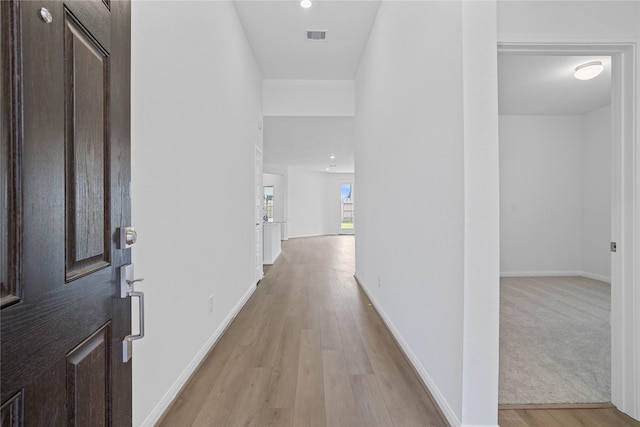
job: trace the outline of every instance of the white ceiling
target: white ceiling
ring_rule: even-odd
[[[298,0],[236,0],[234,3],[264,79],[344,80],[354,80],[359,64],[380,4],[380,1],[314,0],[311,8],[307,9],[300,7]],[[326,41],[318,42],[306,41],[306,30],[327,30]]]
[[[567,115],[582,114],[610,104],[611,88],[611,57],[577,56],[544,56],[500,54],[498,61],[499,113],[505,115]],[[582,81],[573,77],[576,66],[593,61],[602,61],[605,68],[602,74],[591,80]]]
[[[354,79],[381,1],[371,0],[313,0],[313,6],[308,9],[300,8],[298,0],[235,0],[234,4],[264,79],[343,80]],[[551,115],[581,114],[610,104],[610,90],[611,62],[609,57],[565,56],[543,56],[500,54],[498,60],[499,114]],[[354,162],[353,117],[264,117],[264,160],[266,164],[291,165],[323,172],[332,163],[331,172],[353,172]],[[580,81],[573,77],[573,71],[577,65],[600,59],[605,65],[605,71],[594,80]],[[327,30],[327,39],[323,42],[306,42],[306,30]],[[328,158],[332,152],[336,154],[335,161]]]
[[[354,172],[354,146],[353,135],[354,117],[265,117],[263,130],[264,140],[264,163],[278,165],[292,165],[315,171],[326,172],[325,168],[330,168],[330,172],[350,173]],[[337,157],[333,160],[329,158],[332,153]]]

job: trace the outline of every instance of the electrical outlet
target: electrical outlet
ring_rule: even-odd
[[[214,299],[213,295],[210,295],[209,298],[209,313],[212,313],[213,311],[213,305]]]

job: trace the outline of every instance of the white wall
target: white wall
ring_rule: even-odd
[[[132,4],[132,143],[133,223],[139,234],[139,240],[133,250],[137,276],[146,280],[136,286],[146,294],[146,337],[134,343],[133,370],[133,425],[152,425],[162,413],[238,308],[255,288],[254,221],[254,145],[261,145],[262,135],[256,123],[261,116],[261,77],[231,2],[137,1]],[[208,295],[214,296],[214,311],[209,314]]]
[[[574,116],[500,116],[501,274],[506,276],[557,275],[582,275],[604,281],[610,281],[610,262],[609,243],[611,234],[610,217],[611,200],[610,157],[611,135],[610,106],[584,115]]]
[[[519,35],[534,39],[543,36],[556,36],[567,35],[579,38],[587,38],[600,37],[608,41],[630,37],[637,38],[640,18],[640,2],[623,0],[592,0],[578,1],[570,0],[550,1],[528,0],[518,1],[500,0],[498,4],[498,32],[503,40],[506,36]]]
[[[544,275],[579,274],[582,269],[582,116],[500,116],[500,164],[501,234],[501,271],[503,275]]]
[[[463,349],[462,422],[466,425],[497,425],[499,321],[499,140],[498,112],[496,3],[489,1],[482,2],[462,1],[463,35],[464,132],[465,214],[464,343]]]
[[[265,116],[353,116],[355,107],[354,94],[354,80],[263,80],[263,107]]]
[[[582,198],[583,202],[582,219],[582,270],[583,274],[602,280],[610,280],[611,274],[610,248],[611,232],[611,108],[607,106],[583,115],[582,175]]]
[[[356,81],[356,178],[357,194],[356,275],[434,396],[452,425],[497,425],[498,333],[498,182],[496,33],[495,10],[492,2],[470,4],[457,2],[382,2]]]
[[[341,212],[340,197],[340,182],[353,182],[354,174],[335,174],[310,171],[294,167],[289,167],[288,180],[288,236],[292,238],[332,234],[338,234],[340,227],[340,216]]]

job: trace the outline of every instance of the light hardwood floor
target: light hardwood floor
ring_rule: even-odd
[[[160,422],[160,426],[282,426],[295,427],[318,426],[353,427],[447,426],[447,423],[368,300],[353,278],[354,268],[354,236],[329,236],[283,241],[283,252],[274,266],[270,267],[254,294],[181,392]]]
[[[198,426],[219,427],[262,426],[411,427],[444,426],[448,425],[366,297],[354,280],[354,236],[332,236],[283,241],[283,253],[274,266],[267,269],[266,275],[251,298],[164,415],[158,426],[169,427]],[[569,427],[573,426],[602,427],[640,427],[639,423],[611,408],[581,409],[504,409],[499,411],[500,427]]]
[[[608,408],[543,409],[503,409],[499,411],[499,423],[500,427],[640,427],[640,422],[636,421],[622,413],[613,407]]]

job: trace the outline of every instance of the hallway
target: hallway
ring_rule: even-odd
[[[163,417],[159,426],[363,426],[418,426],[423,427],[448,425],[353,277],[354,267],[354,236],[326,236],[295,239],[283,242],[283,252],[274,266],[270,267],[253,295]]]

